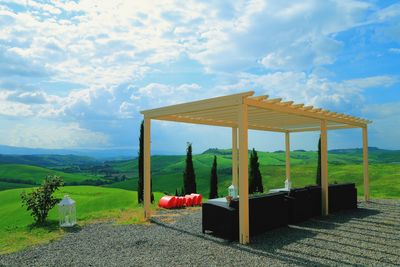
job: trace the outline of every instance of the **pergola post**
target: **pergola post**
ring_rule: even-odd
[[[366,126],[362,128],[363,148],[363,157],[364,177],[364,197],[365,201],[369,201],[369,180],[368,161],[368,131],[367,126]]]
[[[322,199],[321,197],[322,203],[322,215],[324,216],[328,215],[329,211],[328,194],[328,157],[327,136],[327,121],[325,120],[321,120],[321,187]]]
[[[238,187],[238,160],[237,141],[237,133],[238,129],[235,127],[233,127],[232,130],[232,185],[234,185],[237,190]]]
[[[286,179],[289,181],[291,181],[290,163],[290,136],[289,132],[286,132],[285,134],[285,138],[286,156],[286,161],[285,159],[286,167]]]
[[[248,107],[246,102],[239,105],[239,116],[238,120],[239,130],[239,198],[240,196],[239,204],[239,242],[242,244],[247,244],[250,242],[249,233],[249,210],[248,187]]]
[[[144,166],[144,215],[145,219],[149,219],[151,215],[151,173],[150,146],[150,130],[151,120],[145,117],[144,120],[144,160],[143,158]]]

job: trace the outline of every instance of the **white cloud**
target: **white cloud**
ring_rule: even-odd
[[[90,147],[108,146],[108,137],[102,133],[90,131],[81,127],[75,123],[54,123],[49,124],[48,122],[40,121],[35,121],[35,125],[31,120],[30,122],[26,121],[25,123],[19,123],[11,125],[8,125],[7,129],[2,127],[0,130],[0,143],[14,146],[29,147],[38,148],[36,147],[47,148],[67,148]]]
[[[400,102],[388,102],[390,103],[373,104],[369,104],[364,106],[362,110],[363,114],[367,117],[373,121],[369,126],[369,138],[373,140],[373,144],[372,145],[380,147],[386,147],[390,149],[399,149],[399,145],[397,141],[400,134],[400,114],[399,112]]]
[[[357,110],[364,101],[363,90],[370,88],[384,87],[388,87],[398,82],[398,78],[391,76],[377,76],[334,82],[324,77],[313,73],[307,74],[304,72],[278,72],[262,75],[257,75],[245,73],[240,75],[239,82],[227,85],[219,86],[216,88],[226,94],[241,91],[245,88],[257,91],[258,94],[268,94],[271,98],[278,97],[282,97],[283,99],[320,107],[352,111]]]
[[[334,62],[336,54],[342,44],[335,39],[335,34],[356,27],[361,22],[366,11],[370,8],[369,4],[356,1],[348,1],[344,2],[336,1],[305,1],[299,3],[276,1],[263,2],[259,1],[248,1],[233,20],[223,23],[219,23],[217,27],[210,27],[210,30],[202,34],[207,41],[200,45],[198,51],[192,51],[191,56],[212,70],[229,71],[241,71],[259,62],[269,68],[289,70],[295,69],[302,70]]]
[[[396,54],[400,54],[400,48],[391,48],[390,47],[389,52]]]

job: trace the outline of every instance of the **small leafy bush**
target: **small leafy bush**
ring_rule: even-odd
[[[60,177],[56,176],[46,176],[43,185],[35,190],[28,194],[24,192],[21,193],[22,205],[27,207],[27,211],[31,211],[31,214],[37,224],[43,224],[47,217],[49,212],[61,199],[53,197],[53,194],[59,187],[64,185],[63,181]]]

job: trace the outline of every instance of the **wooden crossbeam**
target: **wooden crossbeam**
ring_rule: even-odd
[[[187,112],[207,110],[210,110],[223,107],[232,106],[238,105],[242,103],[243,99],[247,97],[251,96],[255,93],[253,91],[249,91],[249,92],[219,97],[196,101],[164,107],[155,109],[147,110],[140,112],[148,118],[154,118],[162,116],[172,115]]]

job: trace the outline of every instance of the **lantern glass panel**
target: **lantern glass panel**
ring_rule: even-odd
[[[59,216],[60,226],[63,227],[71,227],[75,225],[76,223],[76,208],[75,201],[70,198],[66,195],[63,199],[59,204]]]

